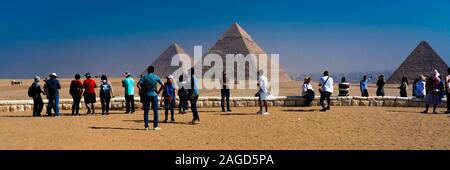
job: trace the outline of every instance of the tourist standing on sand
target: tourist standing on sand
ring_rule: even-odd
[[[368,80],[367,75],[364,75],[362,80],[360,82],[360,86],[361,96],[364,97],[369,97],[368,88],[369,78]]]
[[[184,78],[184,74],[183,74],[179,76],[178,86],[179,88],[178,92],[179,100],[178,108],[179,110],[179,114],[185,114],[187,113],[188,105],[188,93],[187,88],[188,90],[188,84],[185,80]]]
[[[333,78],[330,76],[328,71],[326,71],[323,73],[323,77],[320,79],[319,84],[320,88],[319,89],[320,94],[321,92],[320,103],[323,109],[320,111],[325,112],[326,110],[330,110],[330,106],[331,102],[330,96],[332,95],[334,89],[333,86]],[[325,107],[324,101],[327,100],[327,107]]]
[[[84,93],[84,99],[87,110],[88,108],[87,114],[91,114],[90,113],[93,115],[95,114],[95,110],[94,103],[96,103],[96,99],[95,88],[97,88],[97,84],[95,82],[91,77],[91,75],[89,72],[85,74],[86,79],[83,83],[83,88],[85,89],[83,95]]]
[[[144,112],[144,116],[145,130],[149,130],[148,120],[148,116],[150,108],[150,103],[152,103],[152,107],[154,116],[153,123],[153,128],[154,130],[158,130],[162,129],[158,127],[158,95],[164,87],[164,86],[160,78],[155,74],[154,73],[155,69],[153,66],[149,66],[147,70],[148,73],[143,76],[142,77],[137,84],[137,88],[141,91],[142,91],[143,106]],[[161,87],[157,92],[157,86],[158,82],[161,86]]]
[[[447,111],[444,113],[449,114],[450,114],[450,69],[449,67],[447,71],[448,75],[447,74],[445,84],[446,86],[446,90],[447,106]]]
[[[222,79],[221,83],[222,87],[221,92],[221,102],[222,112],[227,112],[231,112],[230,105],[230,95],[229,82],[230,84],[229,78],[226,74],[226,71],[223,71]],[[227,102],[226,103],[227,110],[225,111],[225,103],[223,102]]]
[[[403,76],[401,86],[399,87],[400,91],[400,97],[407,97],[407,90],[408,84],[408,80],[405,76],[404,78]]]
[[[59,117],[60,116],[59,107],[59,89],[61,89],[61,87],[59,81],[58,82],[56,73],[51,73],[49,77],[51,78],[48,80],[47,81],[46,87],[48,91],[49,105],[50,106],[49,111],[49,116],[53,115],[51,113],[52,107],[55,112],[55,116]]]
[[[268,109],[268,105],[267,100],[269,94],[268,91],[268,79],[264,76],[264,72],[263,70],[259,70],[257,74],[258,76],[258,82],[259,90],[257,94],[259,98],[259,102],[260,110],[256,113],[259,115],[269,115]],[[264,105],[265,111],[264,113],[263,109],[262,105]]]
[[[338,84],[339,92],[339,96],[349,96],[349,91],[350,85],[347,81],[346,83],[346,77],[342,77],[341,81],[342,82]]]
[[[177,85],[175,83],[173,79],[174,77],[171,75],[170,75],[166,77],[167,79],[164,85],[162,97],[163,97],[165,113],[165,118],[164,123],[167,123],[168,121],[168,113],[170,109],[171,117],[171,121],[173,122],[175,121],[174,116],[174,109],[176,98]]]
[[[377,85],[377,89],[376,94],[377,96],[381,96],[384,97],[385,95],[385,89],[384,91],[385,84],[386,84],[384,75],[383,74],[379,76],[376,84]]]
[[[311,104],[315,97],[315,93],[311,83],[311,77],[306,77],[302,86],[302,95],[304,99],[304,106],[309,107],[307,106],[311,106]]]
[[[113,88],[106,75],[102,75],[101,77],[100,88],[100,93],[99,91],[101,104],[102,111],[102,115],[109,115],[110,103],[111,98],[115,96],[114,95]]]
[[[44,104],[41,95],[41,93],[44,93],[39,84],[40,78],[39,76],[35,76],[34,79],[34,81],[30,87],[28,91],[29,98],[30,97],[32,97],[33,101],[33,116],[37,117],[41,116],[41,113],[43,109]]]
[[[132,79],[131,74],[130,72],[126,72],[124,76],[126,77],[122,80],[122,85],[124,88],[125,97],[126,111],[125,113],[133,113],[135,112],[134,95],[134,90],[135,82],[133,78]]]
[[[198,80],[195,76],[195,72],[194,68],[191,68],[191,74],[189,83],[190,85],[188,92],[189,99],[191,104],[191,108],[193,115],[193,120],[189,123],[194,124],[198,124],[200,121],[199,114],[197,108],[197,102],[199,97]]]
[[[415,93],[415,97],[418,98],[424,98],[426,94],[426,77],[424,75],[420,75],[420,76],[416,82],[414,86],[415,86],[414,93]]]
[[[69,92],[72,97],[73,101],[72,108],[72,115],[79,115],[80,103],[82,97],[83,91],[83,84],[80,80],[80,77],[82,77],[78,74],[75,75],[75,80],[72,80],[70,85],[70,89]]]
[[[429,77],[426,82],[426,88],[427,92],[426,97],[426,110],[421,113],[428,113],[428,111],[431,104],[433,107],[433,113],[437,113],[436,110],[437,105],[439,105],[442,103],[441,92],[441,88],[439,87],[440,81],[439,77],[440,75],[436,69],[433,74],[433,76]]]

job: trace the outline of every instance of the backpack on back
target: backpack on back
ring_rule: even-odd
[[[109,83],[104,83],[102,82],[101,86],[101,90],[103,94],[110,94],[111,90],[111,87]]]
[[[28,90],[28,96],[31,97],[35,96],[35,92],[34,87],[35,86],[31,85]]]
[[[174,93],[174,88],[172,84],[170,84],[166,83],[164,87],[164,96],[172,96],[176,95]]]
[[[70,92],[69,90],[71,96],[75,95],[79,95],[81,92],[81,88],[82,88],[79,84],[72,82],[70,88]]]

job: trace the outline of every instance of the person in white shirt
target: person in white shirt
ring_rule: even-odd
[[[304,82],[302,88],[302,95],[304,99],[304,106],[311,106],[312,99],[313,101],[315,96],[314,90],[310,82],[311,82],[311,77],[306,77],[304,80]]]
[[[257,95],[259,98],[259,102],[260,110],[256,113],[259,114],[263,115],[267,115],[269,114],[268,109],[267,99],[268,95],[268,81],[264,74],[263,70],[259,70],[258,73],[258,82],[259,90],[257,94]],[[265,110],[265,112],[263,112],[262,108],[262,104],[264,104]]]
[[[334,89],[333,88],[333,78],[330,76],[328,71],[325,71],[323,75],[325,75],[320,79],[319,84],[320,98],[320,103],[322,107],[322,111],[330,110],[330,104],[331,102],[330,97],[332,94]],[[327,100],[327,107],[325,107],[324,101]]]

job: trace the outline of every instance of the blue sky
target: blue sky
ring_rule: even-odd
[[[393,71],[416,46],[422,40],[428,41],[446,62],[450,62],[450,1],[444,0],[395,0],[359,1],[355,0],[322,1],[238,1],[234,0],[220,1],[160,1],[68,0],[64,1],[50,0],[14,0],[16,1],[0,1],[0,78],[24,78],[56,72],[64,76],[71,76],[76,73],[92,72],[98,74],[119,75],[125,71],[139,72],[149,65],[164,50],[175,41],[192,54],[194,45],[204,45],[205,53],[228,28],[232,23],[237,22],[253,37],[266,52],[279,53],[282,66],[290,73],[318,72],[327,69],[333,72],[376,71]]]

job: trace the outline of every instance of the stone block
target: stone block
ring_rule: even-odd
[[[273,101],[275,107],[276,106],[284,106],[285,102],[282,100],[275,100],[277,101]]]
[[[353,99],[351,103],[351,106],[359,106],[359,104],[360,100]]]
[[[359,102],[359,106],[369,106],[370,104],[371,103],[367,100],[360,100]]]
[[[202,101],[197,101],[197,108],[202,108],[204,106],[204,102]]]
[[[247,101],[247,107],[255,107],[256,105],[256,101]]]
[[[381,100],[374,100],[370,101],[370,106],[376,106],[380,107],[383,106],[383,101]]]
[[[405,100],[399,100],[401,101],[396,100],[395,102],[395,106],[398,107],[408,107],[409,105],[409,101]]]
[[[207,107],[213,107],[213,101],[211,101],[207,100],[209,101],[204,101],[204,106]]]
[[[18,112],[22,112],[25,111],[24,105],[17,105],[17,110]]]
[[[390,107],[394,107],[395,105],[395,101],[393,100],[384,100],[383,102],[383,106]]]
[[[287,107],[295,107],[296,105],[296,101],[294,100],[286,100],[284,106]]]
[[[213,101],[213,107],[221,107],[221,102],[219,101]],[[229,105],[232,106],[236,106],[234,105]],[[230,104],[231,104],[231,103],[230,102]]]
[[[246,107],[247,103],[246,101],[235,101],[235,107]]]
[[[341,101],[339,100],[331,100],[331,104],[329,105],[334,106],[341,106]]]
[[[1,107],[1,112],[9,112],[10,110],[10,106],[6,105],[2,106]]]
[[[63,104],[62,106],[62,110],[71,110],[71,106],[72,108],[71,104]]]
[[[11,105],[10,108],[10,112],[17,112],[17,106],[13,105]]]
[[[341,100],[341,106],[351,106],[352,104],[352,100],[346,100],[348,99],[344,100]]]
[[[25,105],[25,111],[32,111],[32,109],[33,105]]]

